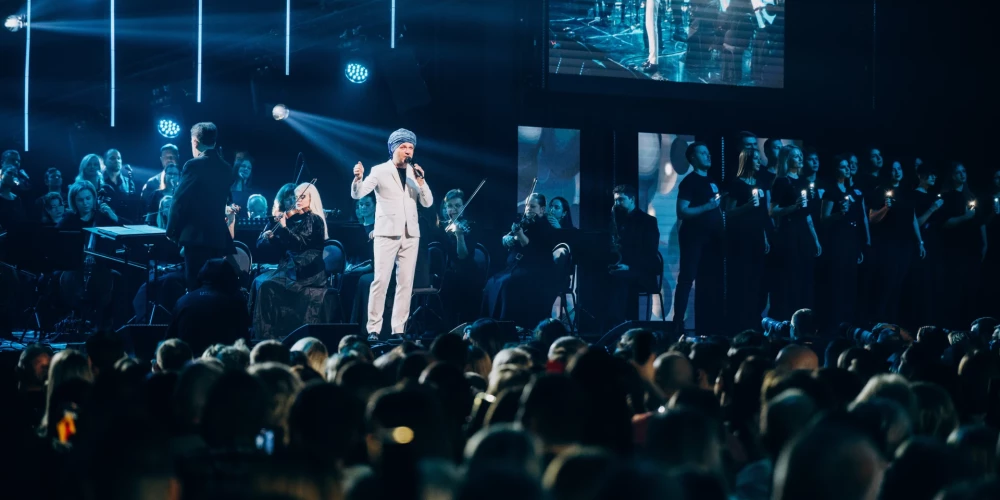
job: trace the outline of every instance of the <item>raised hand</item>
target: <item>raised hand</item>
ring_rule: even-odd
[[[359,181],[363,180],[364,170],[363,164],[359,161],[354,167],[353,172],[355,179]]]

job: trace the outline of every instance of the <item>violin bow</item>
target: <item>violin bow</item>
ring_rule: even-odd
[[[485,183],[487,179],[483,178],[479,184],[462,208],[451,221],[452,222],[456,221],[460,219],[471,202],[475,197]]]

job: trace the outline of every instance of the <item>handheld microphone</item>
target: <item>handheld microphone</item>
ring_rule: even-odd
[[[412,166],[416,164],[412,156],[410,157],[406,157],[404,162]],[[414,176],[417,178],[422,178],[424,177],[422,172],[418,170],[414,170]]]

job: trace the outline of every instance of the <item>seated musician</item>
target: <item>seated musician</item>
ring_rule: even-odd
[[[252,219],[263,218],[267,216],[267,202],[265,197],[260,194],[253,194],[248,198],[247,205],[247,218]]]
[[[545,195],[534,193],[526,200],[524,215],[520,221],[513,224],[511,233],[503,237],[503,244],[509,251],[506,269],[488,280],[484,292],[483,316],[512,321],[519,326],[530,328],[551,315],[554,299],[558,291],[552,275],[554,268],[553,255],[554,239],[553,228],[545,216]]]
[[[173,204],[173,196],[167,195],[160,199],[158,210],[156,217],[156,227],[165,230],[169,219],[170,210]]]
[[[283,338],[302,325],[327,322],[329,316],[324,306],[327,283],[322,252],[328,233],[321,198],[315,187],[309,183],[302,183],[293,192],[296,198],[293,208],[277,216],[279,225],[276,229],[264,231],[257,243],[258,247],[265,246],[276,246],[286,252],[277,269],[260,274],[254,282],[252,293],[254,339],[258,340]]]
[[[249,206],[249,198],[251,195],[251,186],[253,167],[253,157],[246,151],[237,151],[234,158],[234,167],[237,173],[237,177],[231,187],[231,197],[232,203],[242,206]]]
[[[109,149],[105,154],[101,177],[102,185],[99,189],[99,194],[119,215],[123,215],[123,209],[130,208],[123,218],[130,220],[138,214],[133,214],[136,205],[130,205],[129,201],[138,197],[132,177],[132,167],[123,164],[121,153],[115,149]]]
[[[105,203],[98,203],[97,192],[95,185],[88,181],[78,181],[70,186],[68,196],[69,211],[56,226],[61,229],[74,230],[81,230],[86,227],[98,227],[118,225],[118,215]]]
[[[88,154],[81,160],[77,177],[75,178],[75,182],[84,181],[89,181],[94,187],[99,194],[103,186],[104,182],[102,173],[104,168],[104,164],[102,159],[99,155],[93,154]]]
[[[6,165],[0,171],[0,232],[6,229],[10,229],[24,223],[26,218],[25,208],[20,197],[12,191],[17,185],[18,167],[11,165]]]
[[[148,264],[160,266],[156,272],[150,271],[150,280],[154,281],[150,289],[154,291],[153,303],[163,307],[163,312],[170,312],[176,303],[186,292],[186,278],[183,260],[177,247],[173,245],[158,245],[155,249],[155,254]],[[143,283],[138,290],[133,300],[133,309],[137,318],[149,318],[147,284]],[[173,196],[167,195],[160,199],[158,212],[156,216],[156,227],[165,230],[169,219],[170,209],[173,203]],[[158,314],[153,320],[158,320],[162,318]]]
[[[439,222],[439,227],[443,233],[443,240],[447,253],[447,267],[444,271],[440,294],[446,309],[446,324],[453,325],[475,321],[479,316],[482,290],[485,284],[481,278],[482,274],[477,267],[475,260],[476,243],[469,233],[469,222],[464,217],[458,219],[459,213],[463,210],[465,194],[461,189],[453,189],[446,194],[442,203],[445,219]]]
[[[367,307],[371,283],[374,277],[372,264],[374,256],[373,240],[370,236],[374,230],[374,224],[376,199],[374,192],[355,201],[354,221],[363,227],[364,242],[353,241],[348,247],[347,268],[341,280],[341,307],[344,312],[344,319],[364,325],[366,321]]]
[[[612,228],[612,243],[621,259],[610,267],[612,289],[609,294],[609,320],[613,326],[630,319],[638,319],[638,292],[656,292],[656,279],[660,269],[657,257],[659,242],[659,228],[655,217],[647,214],[637,208],[637,192],[632,186],[621,185],[614,188],[614,200]]]
[[[66,206],[62,196],[59,192],[49,192],[42,196],[41,200],[42,210],[41,221],[43,226],[50,227],[54,227],[63,219],[66,210]]]
[[[146,218],[146,224],[153,226],[157,225],[158,213],[158,209],[163,198],[169,196],[173,196],[180,181],[180,168],[174,163],[169,163],[160,175],[160,181],[159,188],[150,194],[147,198],[150,204],[145,208]]]

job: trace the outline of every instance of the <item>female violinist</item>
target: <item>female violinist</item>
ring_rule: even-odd
[[[446,218],[438,223],[443,233],[443,242],[448,258],[447,267],[443,270],[442,279],[441,297],[449,318],[445,318],[449,325],[475,321],[479,317],[480,299],[485,282],[475,260],[476,243],[470,233],[468,220],[458,217],[465,205],[465,193],[459,189],[453,189],[444,196],[442,211]]]
[[[302,183],[294,189],[295,201],[293,208],[277,215],[278,223],[275,229],[263,231],[257,243],[258,247],[277,247],[286,253],[276,269],[260,275],[254,282],[252,293],[254,339],[282,339],[303,324],[322,323],[329,319],[324,304],[326,289],[326,277],[322,251],[328,234],[321,198],[315,187],[310,183]]]

